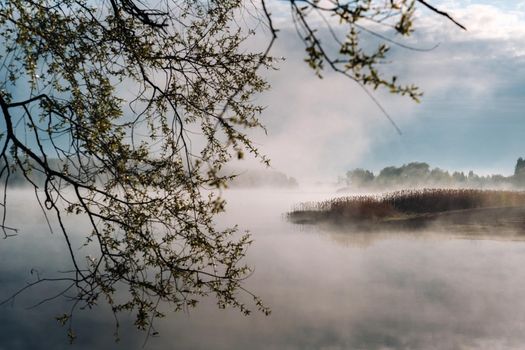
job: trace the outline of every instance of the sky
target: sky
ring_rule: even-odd
[[[415,23],[415,33],[402,43],[421,48],[437,47],[431,51],[421,52],[394,47],[385,71],[399,76],[402,81],[420,86],[424,93],[421,103],[415,103],[407,97],[392,96],[383,91],[375,91],[374,95],[395,121],[402,132],[400,136],[382,113],[355,83],[335,74],[326,72],[323,80],[318,79],[303,61],[304,49],[293,28],[285,8],[273,8],[280,33],[272,55],[286,58],[277,71],[267,73],[272,89],[260,98],[266,107],[262,119],[268,130],[268,135],[256,135],[255,139],[260,149],[270,157],[272,167],[300,179],[333,179],[353,168],[360,167],[377,171],[387,166],[417,161],[423,161],[446,170],[474,171],[480,174],[512,174],[517,158],[525,155],[525,1],[473,1],[433,1],[439,8],[447,11],[469,30],[464,31],[445,19],[419,6]]]
[[[403,132],[401,136],[370,98],[352,81],[329,71],[324,71],[324,79],[317,78],[303,60],[305,56],[304,48],[295,31],[286,2],[270,1],[274,22],[279,31],[278,38],[271,55],[285,58],[276,71],[262,72],[271,84],[271,89],[258,97],[260,103],[266,107],[261,119],[267,131],[250,133],[261,152],[270,158],[272,168],[283,172],[301,181],[334,181],[349,170],[359,167],[377,172],[384,167],[418,161],[450,171],[474,171],[479,174],[512,174],[517,158],[525,155],[525,1],[465,0],[446,1],[432,0],[431,3],[448,12],[469,30],[464,31],[445,18],[419,5],[412,36],[408,38],[392,37],[404,44],[419,48],[437,48],[424,52],[408,50],[394,46],[384,68],[385,75],[396,75],[404,83],[418,85],[424,93],[421,103],[416,103],[406,97],[393,96],[384,91],[373,91],[374,95]],[[263,167],[258,161],[247,160],[239,167]],[[363,36],[366,44],[377,45],[377,40],[370,36]],[[263,37],[261,44],[268,42]]]

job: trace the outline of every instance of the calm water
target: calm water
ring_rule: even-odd
[[[246,318],[233,310],[218,310],[212,299],[204,301],[198,308],[186,313],[172,314],[156,323],[160,336],[149,339],[145,349],[517,349],[525,345],[525,242],[498,239],[468,240],[430,232],[420,235],[397,233],[385,234],[337,232],[311,227],[299,227],[286,222],[280,215],[299,201],[330,198],[328,193],[314,193],[273,192],[262,191],[233,191],[226,194],[230,202],[228,214],[220,218],[221,224],[237,223],[252,232],[255,241],[248,254],[249,264],[255,267],[255,273],[246,283],[272,307],[272,314],[268,317],[256,313]],[[142,349],[145,334],[134,330],[123,320],[120,343],[114,344],[112,319],[104,305],[77,314],[73,324],[79,332],[77,341],[70,347],[64,331],[53,318],[64,309],[64,301],[55,301],[33,309],[26,308],[53,293],[51,286],[33,290],[17,299],[14,304],[0,307],[0,349]],[[58,234],[50,234],[38,209],[26,202],[27,192],[13,192],[11,214],[21,231],[18,237],[0,241],[0,296],[5,296],[34,278],[35,268],[41,276],[51,276],[68,265],[63,242]],[[73,226],[80,236],[83,232],[83,225],[81,219]]]

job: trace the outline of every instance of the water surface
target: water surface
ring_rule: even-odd
[[[236,223],[251,232],[255,241],[249,251],[247,260],[255,269],[254,275],[246,282],[247,287],[261,296],[273,311],[269,317],[256,313],[246,317],[233,310],[218,310],[213,299],[204,300],[198,308],[186,313],[170,314],[155,324],[160,335],[147,340],[146,349],[513,349],[521,347],[525,340],[525,243],[499,238],[498,233],[482,239],[460,239],[456,233],[368,233],[336,231],[312,226],[302,227],[286,222],[282,215],[295,203],[307,200],[327,199],[332,195],[321,192],[274,192],[266,190],[228,191],[229,212],[220,219],[221,225]],[[70,346],[64,331],[53,319],[68,303],[59,300],[31,309],[26,308],[53,292],[52,286],[33,290],[16,299],[15,303],[0,308],[0,349],[142,349],[145,334],[134,330],[124,319],[121,329],[121,342],[114,343],[112,318],[105,305],[77,313],[74,322],[79,338]],[[34,278],[35,271],[45,276],[54,274],[68,264],[64,243],[58,233],[50,234],[37,207],[28,204],[24,191],[14,196],[12,191],[11,214],[21,231],[20,236],[0,241],[0,295],[4,296]],[[77,236],[83,234],[83,220],[72,219]]]

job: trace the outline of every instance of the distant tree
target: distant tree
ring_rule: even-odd
[[[426,182],[430,174],[430,167],[427,163],[421,162],[411,162],[401,167],[400,170],[401,181],[406,184],[417,185]]]
[[[525,161],[524,159],[520,157],[520,159],[519,157],[515,166],[515,168],[514,175],[518,175],[524,172],[525,170]]]
[[[497,174],[490,176],[489,181],[490,184],[499,185],[509,183],[509,177],[505,177],[505,176]]]
[[[259,188],[263,187],[282,188],[286,188],[291,189],[299,186],[299,185],[296,179],[278,171],[266,169],[252,169],[244,171],[237,171],[233,170],[225,171],[227,173],[232,173],[233,180],[227,184],[231,188]]]
[[[390,166],[382,169],[377,176],[375,182],[380,186],[390,186],[399,184],[401,172],[401,168],[399,168],[394,166]]]
[[[453,182],[458,183],[462,183],[466,182],[467,178],[463,172],[454,171],[452,175],[452,178]]]
[[[525,161],[521,156],[517,161],[515,166],[514,177],[514,183],[519,186],[525,185]]]
[[[383,186],[397,186],[399,185],[412,186],[424,183],[427,181],[430,173],[430,168],[427,163],[417,162],[410,162],[412,163],[405,164],[400,167],[390,166],[382,169],[375,180],[378,185]]]
[[[348,171],[346,175],[347,185],[350,185],[354,187],[365,187],[371,184],[374,180],[374,175],[371,171],[359,168],[349,171]]]
[[[434,183],[437,184],[444,186],[448,185],[452,182],[452,178],[448,171],[443,170],[439,168],[435,168],[430,171],[429,176],[429,180]]]
[[[259,119],[262,107],[253,102],[256,94],[269,88],[259,71],[274,68],[275,60],[268,54],[278,33],[265,0],[256,3],[234,0],[191,1],[87,0],[11,0],[0,2],[0,38],[1,42],[0,91],[1,130],[0,141],[1,177],[8,186],[15,167],[35,189],[44,212],[55,215],[69,251],[72,269],[57,279],[69,283],[66,290],[73,295],[73,309],[59,319],[69,326],[74,310],[89,308],[102,299],[110,304],[114,313],[131,310],[135,315],[137,328],[150,330],[154,319],[161,316],[158,303],[168,303],[175,311],[195,305],[201,297],[214,294],[220,307],[232,306],[249,313],[239,293],[253,296],[257,307],[265,313],[269,310],[241,284],[251,270],[242,262],[250,237],[234,235],[235,229],[217,230],[213,217],[224,210],[224,201],[211,190],[224,188],[229,178],[220,175],[220,169],[233,157],[242,158],[247,151],[267,163],[247,135],[247,129],[261,127]],[[380,88],[418,100],[421,94],[417,86],[400,84],[395,76],[385,77],[381,70],[391,43],[390,34],[411,35],[416,3],[453,20],[424,0],[289,1],[291,15],[306,49],[306,62],[320,77],[325,67],[346,76],[364,88]],[[69,214],[84,215],[92,225],[86,232],[87,245],[97,247],[98,255],[85,260],[83,251],[71,245],[70,234],[62,218]],[[266,28],[269,44],[260,50],[248,51],[246,41],[262,28]],[[15,232],[7,223],[7,187],[3,187],[1,228],[6,237]],[[378,47],[370,50],[362,41],[362,33],[377,35]],[[239,20],[246,12],[255,14],[253,23]],[[52,281],[39,278],[28,286]],[[116,290],[128,292],[115,298]],[[377,34],[378,24],[387,29]],[[35,181],[31,174],[38,174],[40,181]]]
[[[395,178],[400,176],[402,172],[402,169],[394,166],[389,166],[384,168],[379,172],[378,177],[379,178]]]

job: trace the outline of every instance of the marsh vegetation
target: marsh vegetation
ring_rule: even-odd
[[[496,225],[521,229],[525,228],[525,192],[467,189],[422,189],[418,190],[405,190],[376,195],[363,195],[340,197],[319,202],[306,202],[297,205],[287,216],[294,223],[316,223],[325,222],[343,225],[357,225],[361,228],[368,227],[375,229],[379,227],[394,227],[419,228],[438,221],[444,224],[453,224],[457,225],[476,224],[492,226]]]

